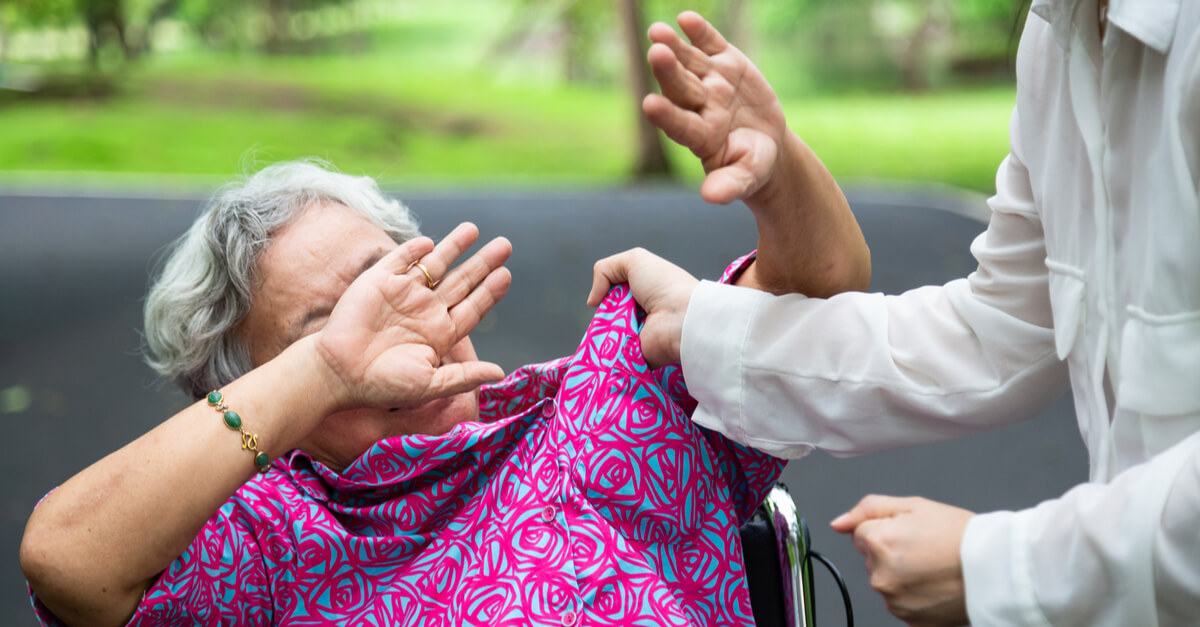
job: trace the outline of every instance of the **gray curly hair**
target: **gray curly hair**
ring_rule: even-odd
[[[341,174],[324,162],[314,159],[274,164],[217,190],[188,231],[175,241],[145,300],[144,317],[148,364],[158,372],[171,379],[195,400],[252,370],[249,349],[234,332],[250,311],[257,261],[277,231],[313,203],[334,202],[347,206],[383,229],[398,244],[420,235],[415,218],[401,202],[384,197],[374,179]]]

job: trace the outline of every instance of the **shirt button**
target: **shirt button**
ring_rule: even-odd
[[[556,511],[555,507],[547,505],[543,509],[541,515],[542,521],[549,523],[554,521],[556,517]]]
[[[551,418],[555,416],[556,409],[552,400],[543,405],[541,413],[544,418]]]
[[[562,623],[564,627],[573,627],[577,622],[578,618],[577,614],[573,611],[568,611],[562,614]]]

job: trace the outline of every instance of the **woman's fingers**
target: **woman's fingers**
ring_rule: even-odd
[[[484,384],[498,381],[504,378],[504,371],[499,365],[489,362],[475,361],[473,362],[459,362],[442,365],[435,370],[430,382],[429,390],[431,398],[439,398],[474,390]]]
[[[713,141],[709,124],[695,112],[678,107],[666,97],[653,93],[646,96],[643,101],[643,110],[652,123],[661,129],[672,140],[690,149],[702,159],[710,152]]]
[[[490,310],[503,298],[511,284],[511,273],[505,267],[498,267],[490,272],[471,293],[448,310],[457,336],[451,344],[455,344],[470,333]]]
[[[653,369],[679,360],[683,318],[690,298],[698,281],[683,269],[643,249],[637,248],[599,260],[594,266],[592,287],[588,299],[588,305],[598,306],[613,284],[627,283],[634,298],[647,314],[644,326],[639,334],[644,357]]]
[[[682,40],[671,26],[664,23],[658,22],[650,26],[648,33],[650,39],[653,43],[666,45],[682,65],[689,71],[697,76],[704,76],[709,70],[711,66],[710,61],[707,55],[695,47]]]
[[[678,16],[677,20],[681,28],[690,40],[691,44],[704,53],[710,56],[718,54],[724,51],[730,46],[718,30],[710,24],[699,14],[692,11],[685,11]]]
[[[911,508],[911,499],[872,494],[865,496],[850,510],[831,521],[831,526],[840,533],[852,533],[866,521],[875,519],[888,518],[907,511]]]
[[[433,240],[425,236],[421,236],[405,242],[382,258],[377,262],[376,267],[381,268],[392,275],[404,273],[412,263],[419,260],[434,250],[435,246]]]
[[[419,266],[401,268],[400,272],[404,273],[419,283],[428,285],[431,279],[436,284],[444,277],[454,262],[475,242],[479,234],[478,229],[473,223],[465,222],[460,224],[441,240],[432,251],[417,260],[429,274],[428,278]]]
[[[701,108],[707,100],[706,90],[699,78],[683,66],[669,47],[663,44],[655,43],[650,48],[647,55],[652,71],[661,88],[663,95],[682,108],[695,111]]]
[[[637,249],[632,249],[601,259],[594,264],[593,273],[593,283],[587,301],[588,306],[597,307],[613,285],[624,283],[628,282],[629,269],[637,253]]]
[[[489,242],[473,255],[444,277],[440,282],[435,291],[447,307],[453,307],[469,295],[491,272],[500,267],[507,261],[512,251],[512,245],[506,238],[498,237]]]

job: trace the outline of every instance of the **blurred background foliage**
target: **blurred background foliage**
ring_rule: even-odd
[[[263,162],[317,154],[349,172],[367,173],[397,184],[605,184],[637,178],[698,178],[703,174],[689,153],[659,138],[640,120],[640,98],[651,85],[645,60],[647,25],[691,8],[704,14],[754,59],[776,88],[792,126],[842,179],[929,180],[988,192],[1007,145],[1007,120],[1014,98],[1012,67],[1023,9],[1011,0],[0,0],[0,180],[67,185],[78,182],[128,184],[219,180],[238,170],[248,150]]]

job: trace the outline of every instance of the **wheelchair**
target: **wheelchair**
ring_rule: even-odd
[[[844,603],[846,626],[853,627],[853,612],[848,590],[837,568],[823,556],[811,549],[810,535],[806,522],[798,516],[795,504],[784,484],[778,481],[755,513],[739,530],[744,554],[753,614],[757,624],[762,627],[815,627],[814,589],[812,561],[817,560],[827,567],[839,588]]]

